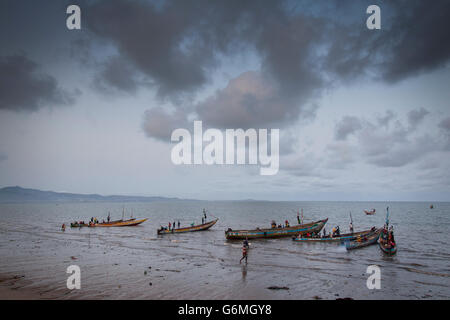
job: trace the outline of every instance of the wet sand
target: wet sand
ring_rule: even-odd
[[[0,300],[28,300],[51,299],[57,299],[57,295],[55,295],[55,292],[51,292],[45,293],[35,289],[26,288],[22,287],[28,284],[25,279],[24,281],[24,276],[14,275],[0,275]]]

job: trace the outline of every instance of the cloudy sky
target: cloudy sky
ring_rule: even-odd
[[[0,187],[12,185],[50,190],[86,193],[170,196],[201,199],[338,200],[407,200],[450,201],[450,4],[449,0],[419,1],[312,1],[170,1],[39,1],[7,0],[0,3]],[[193,120],[202,120],[204,128],[280,128],[280,170],[276,176],[260,176],[258,166],[177,166],[172,164],[170,134],[176,128],[186,128],[193,132]],[[377,4],[381,9],[381,31],[366,28],[367,6]],[[81,7],[81,30],[68,30],[66,9],[72,3]]]

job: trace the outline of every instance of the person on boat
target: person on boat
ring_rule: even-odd
[[[301,224],[299,213],[298,211],[297,213],[297,218],[298,224]]]
[[[107,220],[109,224],[110,221],[110,213],[108,213],[108,215]]]
[[[350,233],[351,233],[355,232],[354,231],[352,222],[351,221],[349,225]]]
[[[273,219],[271,223],[271,228],[276,228],[277,226],[275,221]]]
[[[194,226],[194,222],[192,222],[191,225],[192,228]]]
[[[323,238],[325,238],[327,236],[325,226],[323,229]]]
[[[248,247],[244,245],[243,244],[242,251],[242,258],[241,258],[239,263],[241,263],[244,258],[245,260],[246,265],[247,263],[247,255]]]
[[[389,245],[394,246],[395,246],[395,243],[393,230],[393,226],[390,226],[388,236],[388,241]]]
[[[172,227],[173,225],[173,229],[175,229],[175,222],[174,220]]]
[[[171,229],[171,223],[169,221],[168,228],[170,232]]]
[[[178,228],[180,228],[180,221],[178,221]]]
[[[63,223],[61,228],[63,232],[64,230],[65,232],[65,229],[66,227],[64,223]]]
[[[202,217],[202,224],[204,224],[204,217]]]
[[[289,223],[288,220],[285,220],[285,226],[288,227],[289,227]]]
[[[340,228],[341,227],[337,226],[336,231],[336,235],[339,236],[340,236]]]
[[[205,222],[207,219],[206,211],[204,208],[203,211]]]

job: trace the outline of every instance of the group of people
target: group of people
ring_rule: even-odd
[[[290,227],[289,221],[287,220],[285,220],[285,224],[284,226],[280,224],[277,225],[275,221],[273,219],[271,223],[271,227],[272,229],[275,228],[281,228]]]
[[[176,224],[174,220],[173,223],[169,222],[168,225],[168,227],[164,228],[161,226],[161,229],[172,231],[175,229],[176,229]],[[180,221],[178,221],[178,228],[180,228]]]
[[[392,224],[389,228],[387,228],[389,227],[385,224],[382,231],[381,238],[384,241],[390,246],[393,247],[395,246],[395,242],[393,228]]]
[[[165,230],[174,231],[177,227],[179,230],[180,226],[180,222],[178,219],[177,223],[177,225],[175,221],[171,222],[168,223],[168,227],[166,227],[160,226],[160,230]],[[205,224],[207,221],[207,216],[205,208],[204,210],[203,208],[202,224]],[[195,224],[193,221],[191,224],[191,226],[192,228]]]

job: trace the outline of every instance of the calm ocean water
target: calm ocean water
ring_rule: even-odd
[[[450,203],[434,203],[435,208],[431,210],[428,203],[410,202],[269,202],[181,201],[175,202],[132,203],[76,203],[0,204],[0,275],[25,276],[15,285],[40,292],[60,292],[59,298],[158,299],[330,299],[350,297],[356,299],[450,299],[450,293]],[[242,243],[226,241],[224,231],[229,227],[234,229],[245,228],[268,227],[272,218],[281,224],[287,218],[291,224],[295,223],[297,209],[303,208],[305,222],[329,217],[326,230],[338,224],[343,232],[348,232],[349,214],[351,210],[355,231],[383,225],[386,206],[390,206],[390,220],[395,229],[398,251],[395,257],[385,257],[377,245],[349,252],[339,244],[311,244],[295,243],[290,239],[252,240],[247,267],[239,264]],[[121,218],[124,205],[126,218],[132,212],[134,217],[150,219],[140,226],[123,228],[89,228],[60,230],[61,224],[76,220],[88,220],[93,216],[103,220],[110,210],[113,219]],[[156,228],[179,219],[184,225],[201,222],[202,207],[221,220],[209,231],[175,235],[157,236]],[[73,263],[81,267],[81,290],[66,290],[66,268]],[[368,265],[378,265],[381,269],[381,290],[369,290],[366,286]],[[378,212],[373,216],[366,216],[362,210],[376,208]],[[288,287],[289,290],[268,290],[270,286]]]

